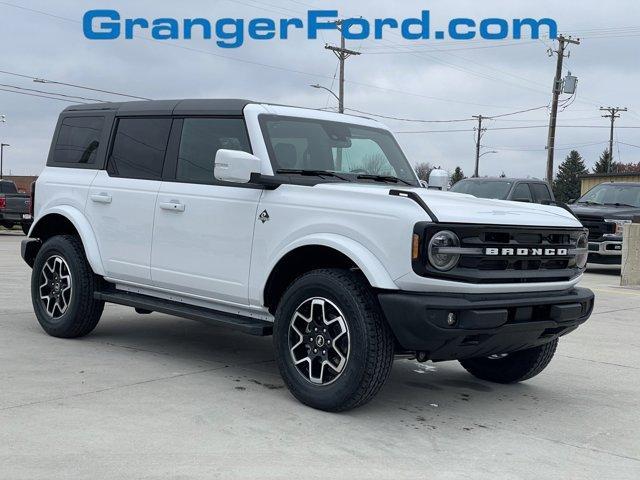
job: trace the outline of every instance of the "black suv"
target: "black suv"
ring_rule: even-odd
[[[555,202],[554,196],[550,187],[545,181],[534,179],[496,178],[468,178],[458,182],[451,187],[450,191],[460,193],[465,193],[473,195],[480,198],[485,198],[516,201],[532,203],[551,204]]]
[[[574,213],[589,231],[589,262],[605,264],[621,264],[622,232],[624,223],[630,223],[634,217],[640,216],[640,183],[603,183],[594,187],[576,201],[569,206]]]

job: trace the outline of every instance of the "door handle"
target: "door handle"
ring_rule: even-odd
[[[180,212],[184,212],[185,210],[185,205],[181,203],[177,202],[161,202],[159,205],[162,210]]]
[[[104,193],[99,193],[101,194],[94,194],[90,195],[91,200],[96,203],[109,204],[112,202],[112,196],[108,194]]]

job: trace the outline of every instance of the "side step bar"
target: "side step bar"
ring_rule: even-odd
[[[272,334],[273,324],[267,321],[190,305],[140,294],[125,292],[99,292],[94,292],[94,298],[106,302],[128,306],[144,310],[158,312],[193,320],[201,321],[210,325],[228,327],[249,334],[259,336],[267,336]]]

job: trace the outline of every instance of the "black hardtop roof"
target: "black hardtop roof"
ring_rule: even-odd
[[[65,109],[63,113],[72,112],[107,111],[114,111],[119,115],[131,116],[144,115],[205,115],[238,116],[242,115],[245,106],[255,102],[243,99],[185,99],[181,100],[160,100],[102,103],[74,105]]]

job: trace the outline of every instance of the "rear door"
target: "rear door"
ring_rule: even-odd
[[[251,151],[244,120],[237,117],[193,117],[175,120],[165,172],[165,180],[160,188],[154,226],[151,276],[155,286],[218,301],[248,304],[248,282],[254,226],[257,218],[257,209],[262,190],[242,185],[218,182],[214,177],[214,159],[218,149],[229,149]]]
[[[150,265],[154,215],[157,196],[161,183],[162,172],[172,119],[164,117],[133,117],[118,119],[107,163],[107,168],[98,172],[91,186],[85,212],[95,232],[107,277],[143,284],[150,284]]]

